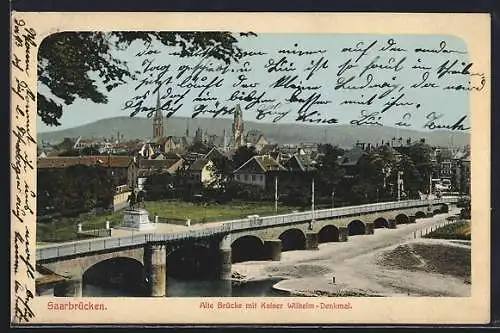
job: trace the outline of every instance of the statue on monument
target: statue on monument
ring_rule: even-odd
[[[139,209],[142,205],[142,208],[145,208],[145,202],[144,204],[145,196],[145,192],[142,190],[140,190],[137,195],[136,202],[137,202],[137,206]]]
[[[152,223],[149,219],[149,213],[145,209],[145,202],[146,191],[135,189],[129,195],[127,199],[129,205],[129,209],[124,210],[123,221],[121,228],[129,230],[131,229],[144,231],[148,230],[152,230],[156,228],[156,224]]]
[[[132,191],[129,196],[128,195],[127,201],[129,204],[129,208],[133,210],[135,210],[136,200],[137,199],[136,196],[135,191]]]

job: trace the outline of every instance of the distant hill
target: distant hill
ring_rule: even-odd
[[[345,148],[353,146],[358,141],[376,143],[382,140],[387,141],[394,137],[403,139],[412,138],[412,142],[424,137],[427,143],[437,146],[463,146],[470,143],[470,135],[466,133],[447,131],[438,131],[426,132],[381,126],[328,125],[329,126],[297,124],[276,124],[245,121],[245,132],[254,129],[260,131],[271,141],[275,143],[298,143],[302,142],[317,143],[331,143]],[[100,120],[92,123],[69,129],[38,133],[38,140],[48,141],[56,143],[61,141],[66,137],[79,137],[94,138],[110,137],[118,132],[124,135],[124,139],[146,139],[152,136],[152,119],[140,117],[133,118],[127,117],[114,117]],[[231,131],[232,119],[194,118],[175,117],[166,120],[166,135],[184,136],[188,125],[189,133],[192,137],[198,127],[210,134],[222,135],[224,128],[229,135]]]

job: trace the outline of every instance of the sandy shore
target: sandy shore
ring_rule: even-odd
[[[252,280],[279,277],[285,279],[274,285],[275,289],[291,292],[293,295],[314,296],[326,295],[333,296],[448,296],[462,297],[470,295],[470,243],[419,238],[420,231],[441,224],[447,216],[457,213],[454,211],[449,214],[441,214],[431,218],[419,219],[416,224],[400,225],[395,230],[377,229],[374,235],[350,236],[348,242],[320,244],[318,251],[293,251],[283,252],[281,262],[259,261],[238,263],[233,265],[233,272],[242,276],[244,280]]]

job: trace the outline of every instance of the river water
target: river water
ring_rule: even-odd
[[[167,291],[168,297],[257,297],[288,296],[287,294],[273,289],[272,286],[282,279],[269,279],[256,281],[252,281],[237,285],[231,285],[230,281],[210,280],[185,280],[185,281],[168,278],[167,283]],[[136,292],[128,291],[87,284],[83,286],[83,296],[88,297],[123,297],[146,296]]]

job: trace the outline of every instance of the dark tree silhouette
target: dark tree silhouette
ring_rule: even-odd
[[[254,147],[251,147],[243,146],[239,148],[238,148],[234,154],[232,159],[233,165],[233,169],[237,169],[238,168],[244,163],[254,156],[258,154],[257,153]]]
[[[106,167],[98,166],[75,165],[62,169],[44,169],[38,171],[37,184],[37,215],[57,214],[66,215],[90,211],[94,208],[102,208],[107,209],[112,204],[115,187],[107,173]]]

